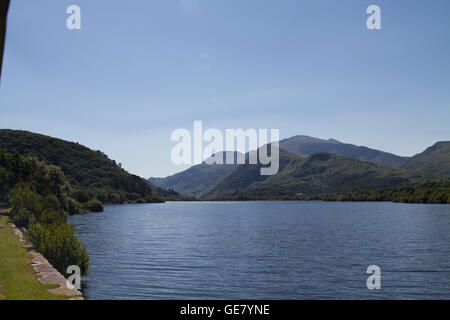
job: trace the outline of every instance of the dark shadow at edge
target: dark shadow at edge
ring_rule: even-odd
[[[10,0],[0,0],[0,80],[1,82],[2,69],[4,52],[6,33],[7,15],[10,3]]]

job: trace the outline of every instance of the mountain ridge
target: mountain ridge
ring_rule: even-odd
[[[304,135],[297,135],[280,141],[280,153],[294,155],[301,157],[307,157],[316,153],[334,151],[341,155],[376,164],[380,164],[384,165],[389,164],[395,168],[397,168],[407,162],[409,158],[396,155],[374,149],[347,144],[331,138],[327,140],[312,137]],[[210,193],[213,188],[236,170],[238,166],[224,168],[220,165],[210,166],[204,164],[195,166],[166,178],[151,178],[148,180],[160,187],[168,189],[173,189],[178,192],[191,196],[202,197]],[[247,178],[244,175],[240,179],[236,176],[228,179],[235,179],[234,185],[244,185]],[[255,170],[256,166],[247,165],[247,171]],[[261,177],[257,180],[264,180],[267,178]]]
[[[280,142],[280,147],[295,154],[303,156],[309,156],[316,153],[323,152],[331,153],[377,164],[390,167],[398,168],[405,164],[410,159],[407,157],[402,157],[394,154],[363,146],[359,146],[348,143],[344,143],[331,138],[327,140],[312,137],[304,135],[299,135],[279,141]]]
[[[439,141],[424,151],[414,156],[406,163],[402,167],[403,169],[435,173],[450,174],[450,141]]]

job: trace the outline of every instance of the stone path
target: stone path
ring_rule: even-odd
[[[61,294],[67,296],[69,300],[84,300],[81,292],[75,289],[68,288],[66,280],[39,252],[35,251],[31,243],[30,243],[23,238],[23,234],[15,225],[11,223],[10,225],[14,233],[24,245],[32,257],[32,266],[36,273],[38,277],[38,281],[43,284],[54,285],[58,287],[47,290],[51,293],[56,294]]]

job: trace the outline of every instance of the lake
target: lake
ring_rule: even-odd
[[[380,203],[284,202],[171,202],[163,204],[148,204],[105,206],[105,212],[72,216],[69,221],[75,224],[79,237],[86,243],[91,260],[90,275],[84,278],[84,293],[87,299],[450,299],[450,205],[423,205]],[[381,290],[368,290],[366,269],[372,264],[381,268]]]

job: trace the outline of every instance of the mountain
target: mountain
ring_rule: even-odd
[[[306,158],[295,156],[285,152],[280,152],[280,172],[276,175],[261,179],[257,166],[241,166],[204,194],[207,199],[222,200],[266,200],[289,199],[302,199],[327,194],[340,193],[356,189],[371,190],[387,188],[393,188],[420,182],[427,181],[428,175],[420,173],[411,173],[405,170],[386,167],[347,157],[326,153],[318,153]],[[240,181],[245,177],[246,185],[237,185],[235,181]]]
[[[414,156],[406,163],[401,167],[408,170],[413,170],[426,172],[437,173],[450,174],[450,141],[441,141],[443,142],[438,142],[423,152]]]
[[[203,197],[215,192],[213,188],[218,184],[216,191],[223,187],[225,191],[231,188],[240,188],[247,187],[250,181],[255,182],[247,177],[252,175],[254,179],[262,180],[267,178],[258,174],[257,177],[251,174],[252,171],[257,172],[259,167],[248,165],[242,167],[235,165],[208,165],[204,163],[192,167],[184,171],[165,178],[151,178],[148,180],[157,186],[166,189],[172,189],[185,195],[197,197]],[[295,155],[307,157],[316,153],[325,152],[349,157],[385,166],[397,168],[408,162],[408,158],[403,157],[373,149],[342,143],[333,139],[325,140],[301,135],[280,141],[280,152],[284,152],[285,158],[289,152],[291,158]],[[231,174],[234,175],[224,182],[226,186],[221,181]],[[239,167],[240,169],[239,173],[233,172]],[[235,180],[231,184],[231,180]]]
[[[146,202],[162,202],[161,196],[173,194],[167,191],[162,190],[152,185],[146,180],[127,172],[100,151],[94,151],[77,143],[70,142],[39,134],[23,131],[0,129],[0,148],[26,156],[33,156],[46,163],[60,167],[68,181],[74,191],[81,190],[86,190],[90,196],[96,198],[105,203]]]
[[[199,197],[206,190],[221,180],[235,170],[239,166],[235,164],[228,165],[226,164],[207,164],[209,159],[207,161],[181,172],[165,178],[149,178],[148,180],[155,185],[164,189],[172,189],[184,195],[188,196]],[[233,152],[223,152],[222,155],[225,163],[226,156],[232,156],[236,161],[237,153]]]
[[[308,156],[322,152],[335,154],[352,158],[376,164],[395,168],[399,168],[407,162],[409,158],[399,156],[389,153],[365,147],[340,142],[333,139],[325,140],[302,135],[297,136],[280,141],[280,147],[292,153],[302,156]]]
[[[262,175],[260,170],[262,166],[258,164],[253,165],[247,164],[237,166],[235,170],[220,181],[206,189],[201,195],[204,198],[210,198],[223,193],[246,189],[256,183],[264,181],[271,177]],[[279,153],[279,173],[283,171],[288,164],[297,160],[302,160],[302,158],[280,148]],[[248,153],[245,158],[248,159]]]
[[[201,195],[203,191],[219,181],[232,172],[236,167],[236,165],[223,165],[215,164],[209,165],[203,162],[202,164],[194,166],[184,171],[165,178],[149,178],[148,180],[155,185],[164,189],[172,189],[184,195],[189,196],[197,197]]]

